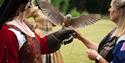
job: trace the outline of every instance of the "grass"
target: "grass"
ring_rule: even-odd
[[[83,43],[76,39],[74,39],[74,40],[71,44],[65,45],[61,47],[61,53],[63,57],[64,63],[94,63],[94,61],[92,61],[87,58],[87,54],[86,53],[87,49],[84,45]],[[82,28],[78,29],[81,34],[84,35],[98,44],[108,32],[109,32],[116,26],[108,19],[103,19],[98,22],[92,25],[85,27],[87,28]]]

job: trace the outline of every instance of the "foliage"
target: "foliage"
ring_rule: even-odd
[[[65,13],[68,6],[68,4],[69,0],[52,0],[51,3],[58,9],[59,9],[60,12]]]
[[[80,14],[76,9],[75,7],[71,12],[71,15],[74,16],[79,16]]]
[[[90,13],[97,13],[108,14],[108,10],[110,5],[111,0],[52,0],[52,4],[57,7],[60,11],[66,14],[69,13],[71,13],[71,10],[74,10],[74,8],[81,13],[82,12],[86,11],[85,10]]]
[[[100,12],[100,7],[99,3],[100,5],[99,0],[86,0],[85,9],[86,7],[86,9],[89,13],[93,13]]]
[[[1,0],[0,3],[0,8],[2,4],[4,0]]]
[[[85,9],[85,1],[87,0],[78,0],[80,1],[76,0],[69,0],[68,4],[69,2],[67,9],[66,10],[66,14],[71,12],[71,10],[75,9],[79,12],[82,13]]]

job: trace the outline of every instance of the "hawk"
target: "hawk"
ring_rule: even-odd
[[[48,2],[41,0],[36,0],[38,6],[42,12],[49,20],[50,21],[54,24],[57,25],[62,25],[66,27],[70,26],[74,28],[78,28],[87,26],[88,25],[92,24],[98,21],[101,17],[101,15],[99,14],[94,14],[86,15],[82,15],[77,17],[73,17],[69,14],[65,16],[60,12],[51,4]]]

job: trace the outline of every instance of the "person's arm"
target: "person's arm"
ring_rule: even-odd
[[[47,36],[41,37],[38,35],[37,36],[38,40],[39,39],[41,51],[41,54],[47,54],[55,52],[53,51],[48,47],[48,43]]]
[[[55,32],[43,37],[44,38],[40,38],[41,50],[43,54],[55,52],[55,51],[59,50],[59,49],[61,46],[61,44],[65,44],[63,45],[71,43],[73,41],[73,37],[69,34],[75,33],[73,32],[75,31],[70,28],[65,28],[67,29],[60,30],[56,32]]]
[[[98,49],[98,45],[94,44],[96,43],[92,41],[87,38],[81,34],[77,31],[76,32],[76,38],[78,38],[88,49],[92,49],[97,50]]]
[[[88,53],[88,58],[91,60],[98,60],[99,62],[100,63],[108,63],[96,50],[90,49],[86,52]]]

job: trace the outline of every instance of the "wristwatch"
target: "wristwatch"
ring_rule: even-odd
[[[99,55],[95,58],[98,60],[98,61],[103,57]]]

